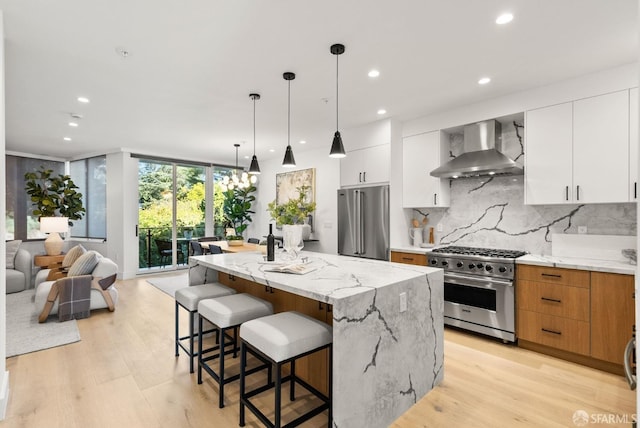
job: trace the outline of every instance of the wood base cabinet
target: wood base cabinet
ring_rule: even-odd
[[[418,254],[406,252],[391,251],[391,255],[390,260],[391,262],[395,262],[416,265],[427,266],[427,259],[426,254]]]
[[[520,346],[533,350],[612,372],[622,374],[623,355],[625,346],[631,336],[635,320],[634,287],[634,276],[567,269],[519,265],[517,272],[517,333]]]

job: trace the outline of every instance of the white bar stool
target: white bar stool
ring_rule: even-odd
[[[299,425],[328,409],[328,426],[332,427],[332,327],[325,323],[297,312],[292,311],[280,313],[246,322],[240,328],[241,347],[240,398],[239,426],[245,426],[245,406],[253,413],[268,427],[281,428],[281,382],[290,381],[290,400],[295,401],[295,382],[301,385],[322,401],[322,404],[302,415],[286,425],[287,428]],[[321,350],[329,348],[328,387],[328,395],[326,396],[295,375],[295,363],[297,359]],[[271,380],[270,374],[267,384],[251,391],[245,391],[245,377],[250,373],[244,370],[248,351],[254,356],[264,358],[276,367],[275,384]],[[272,422],[248,399],[275,387],[275,421]],[[282,365],[290,363],[291,373],[282,379]]]
[[[219,297],[236,293],[236,291],[219,283],[209,283],[205,284],[185,287],[176,291],[175,296],[175,356],[179,357],[179,348],[182,348],[190,358],[190,373],[194,373],[194,359],[197,355],[194,351],[194,339],[196,335],[194,332],[194,315],[197,311],[198,302],[203,299]],[[179,307],[183,308],[189,312],[189,335],[181,337],[179,335]],[[188,349],[181,341],[189,338],[189,345]],[[206,334],[215,330],[208,330]]]
[[[219,384],[219,407],[224,408],[224,385],[240,378],[239,374],[225,378],[224,356],[233,352],[233,358],[237,357],[237,350],[238,326],[245,322],[273,314],[273,307],[271,303],[245,293],[210,299],[201,300],[198,305],[199,321],[199,331],[202,331],[203,320],[209,321],[219,332],[219,345],[202,351],[203,338],[199,335],[198,354],[198,384],[202,384],[202,368]],[[219,357],[219,367],[218,373],[207,363]],[[266,361],[262,360],[265,364],[247,371],[251,373],[270,367],[266,365]],[[226,334],[229,329],[234,329],[234,335],[231,342],[227,343],[225,338],[230,337]],[[232,349],[225,351],[226,344],[233,344]],[[217,353],[205,357],[205,355],[218,349]]]

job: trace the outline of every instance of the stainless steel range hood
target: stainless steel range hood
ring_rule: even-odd
[[[460,178],[491,175],[514,175],[523,174],[523,168],[501,152],[502,148],[501,124],[494,120],[490,120],[464,126],[464,153],[431,172],[431,176],[443,178]]]

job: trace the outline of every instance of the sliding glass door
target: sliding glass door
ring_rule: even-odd
[[[138,214],[139,271],[144,272],[179,269],[187,267],[190,245],[190,241],[204,235],[205,227],[205,167],[201,166],[152,160],[139,159],[138,168],[139,203]]]

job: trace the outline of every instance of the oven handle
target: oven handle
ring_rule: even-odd
[[[444,278],[445,282],[448,282],[454,284],[469,286],[480,288],[492,288],[495,286],[513,286],[513,281],[507,280],[503,280],[495,278],[481,278],[467,275],[450,273],[445,273]]]
[[[627,344],[624,353],[624,370],[626,378],[631,390],[636,390],[636,377],[633,375],[631,367],[631,359],[633,351],[635,348],[635,338],[632,338]]]

